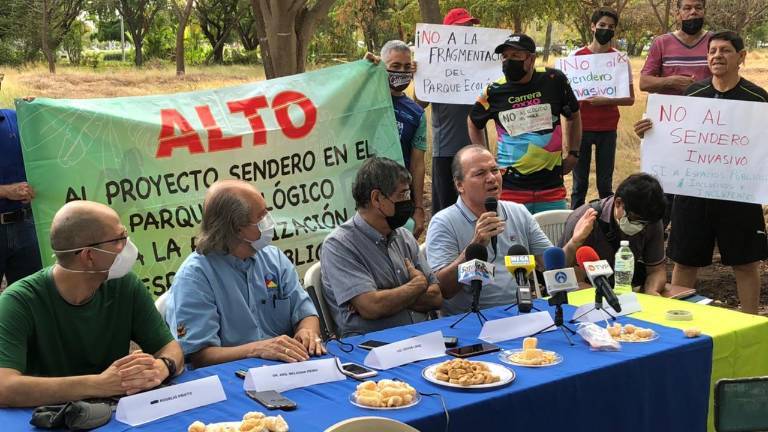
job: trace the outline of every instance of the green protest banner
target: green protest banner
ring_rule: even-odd
[[[202,201],[206,188],[218,179],[237,178],[254,183],[263,193],[276,222],[275,241],[302,273],[317,260],[324,236],[355,213],[350,188],[357,170],[365,159],[375,154],[403,162],[385,69],[365,60],[312,72],[229,88],[167,95],[105,99],[36,99],[31,102],[16,101],[27,178],[38,194],[32,203],[44,264],[53,264],[49,235],[52,216],[66,202],[80,198],[105,203],[117,211],[141,254],[135,269],[153,295],[159,296],[169,288],[173,275],[194,246],[202,216]]]

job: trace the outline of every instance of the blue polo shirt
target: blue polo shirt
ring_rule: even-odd
[[[169,296],[165,318],[186,356],[209,346],[222,347],[237,346],[282,335],[293,336],[295,327],[302,319],[317,314],[312,300],[300,284],[297,272],[287,257],[276,246],[268,246],[247,259],[243,260],[229,254],[213,253],[202,255],[194,252],[188,256],[175,276]]]
[[[525,206],[508,201],[498,201],[498,215],[506,224],[504,232],[497,236],[497,252],[495,255],[489,242],[487,249],[489,262],[494,263],[496,272],[493,284],[483,287],[480,298],[480,308],[484,309],[495,306],[510,304],[516,302],[516,286],[513,278],[504,265],[504,257],[510,246],[517,244],[525,246],[531,255],[542,255],[552,244]],[[437,272],[454,261],[472,240],[477,218],[459,197],[455,204],[440,211],[430,221],[426,239],[428,260],[433,272]],[[442,310],[444,314],[451,315],[469,311],[472,303],[472,289],[468,286],[464,286],[454,297],[444,300]]]
[[[16,113],[14,110],[0,109],[0,185],[3,185],[27,181],[26,178],[17,123]],[[0,213],[13,211],[26,206],[23,202],[4,199],[0,199]]]

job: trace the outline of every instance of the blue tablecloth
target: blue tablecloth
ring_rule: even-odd
[[[686,339],[679,330],[623,317],[618,321],[653,328],[661,337],[651,343],[623,343],[621,352],[592,352],[579,336],[574,337],[575,346],[570,346],[561,331],[539,334],[539,347],[560,353],[565,359],[560,365],[544,368],[511,367],[517,374],[516,380],[508,386],[488,391],[471,391],[446,388],[429,383],[421,377],[422,368],[450,357],[427,360],[380,372],[376,378],[398,378],[408,382],[421,392],[442,394],[450,411],[450,431],[508,431],[533,429],[544,431],[655,431],[686,432],[705,431],[713,343],[709,337]],[[321,431],[339,421],[355,416],[380,415],[401,420],[423,431],[441,431],[445,429],[445,418],[439,398],[425,396],[417,406],[403,410],[385,411],[366,410],[349,404],[348,398],[358,383],[348,380],[287,391],[283,394],[298,404],[298,409],[291,412],[278,412],[285,417],[293,431]],[[221,378],[228,400],[147,424],[135,429],[150,431],[184,431],[195,419],[207,423],[239,420],[245,412],[256,410],[267,412],[263,407],[247,397],[242,390],[243,381],[233,375],[236,370],[271,363],[262,360],[248,359],[187,372],[178,380],[186,381],[216,374]],[[346,339],[354,344],[370,339],[392,342],[441,329],[444,335],[458,337],[460,346],[475,343],[481,326],[473,315],[453,329],[448,328],[456,316]],[[30,410],[2,409],[0,419],[3,430],[29,430]],[[361,363],[367,352],[358,348],[348,354],[342,352],[336,342],[330,342],[329,351],[344,360]],[[490,319],[506,318],[516,312],[493,308],[483,312]],[[131,428],[113,419],[102,431],[123,431]],[[501,363],[496,352],[471,359]],[[504,349],[522,347],[519,339],[498,344]],[[539,309],[555,311],[540,300],[536,302]],[[566,305],[566,317],[571,316],[573,308]]]

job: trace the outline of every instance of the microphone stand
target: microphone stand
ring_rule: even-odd
[[[568,323],[576,323],[578,319],[584,316],[593,311],[597,310],[609,316],[610,318],[604,318],[607,324],[608,319],[616,321],[616,317],[609,312],[603,308],[602,301],[603,297],[599,289],[595,288],[595,300],[593,308],[586,311],[577,317],[572,318]]]
[[[562,304],[567,303],[567,292],[562,292],[553,295],[548,301],[550,305],[555,305],[556,309],[554,320],[554,324],[540,330],[529,336],[536,336],[548,330],[553,327],[559,328],[562,332],[571,346],[575,345],[570,336],[571,335],[576,335],[576,332],[564,323],[564,316],[562,306]]]
[[[466,312],[465,314],[452,324],[448,327],[453,328],[468,316],[474,313],[477,317],[479,321],[481,326],[488,320],[479,309],[479,302],[480,292],[482,288],[482,284],[478,287],[475,287],[473,291],[473,299],[470,311]]]
[[[504,309],[504,311],[508,311],[512,308],[519,305],[519,298],[517,298],[517,300]],[[536,307],[533,303],[533,298],[531,304],[533,305],[530,307],[538,312],[542,311]],[[522,285],[521,281],[516,278],[515,281],[518,287]],[[518,316],[520,313],[519,308],[518,310]],[[529,288],[530,290],[530,285]],[[519,292],[519,287],[518,290]]]

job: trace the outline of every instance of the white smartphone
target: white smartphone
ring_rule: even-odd
[[[350,376],[354,378],[360,379],[369,378],[377,375],[379,373],[377,371],[370,369],[358,364],[354,363],[342,363],[341,367],[345,374]]]

